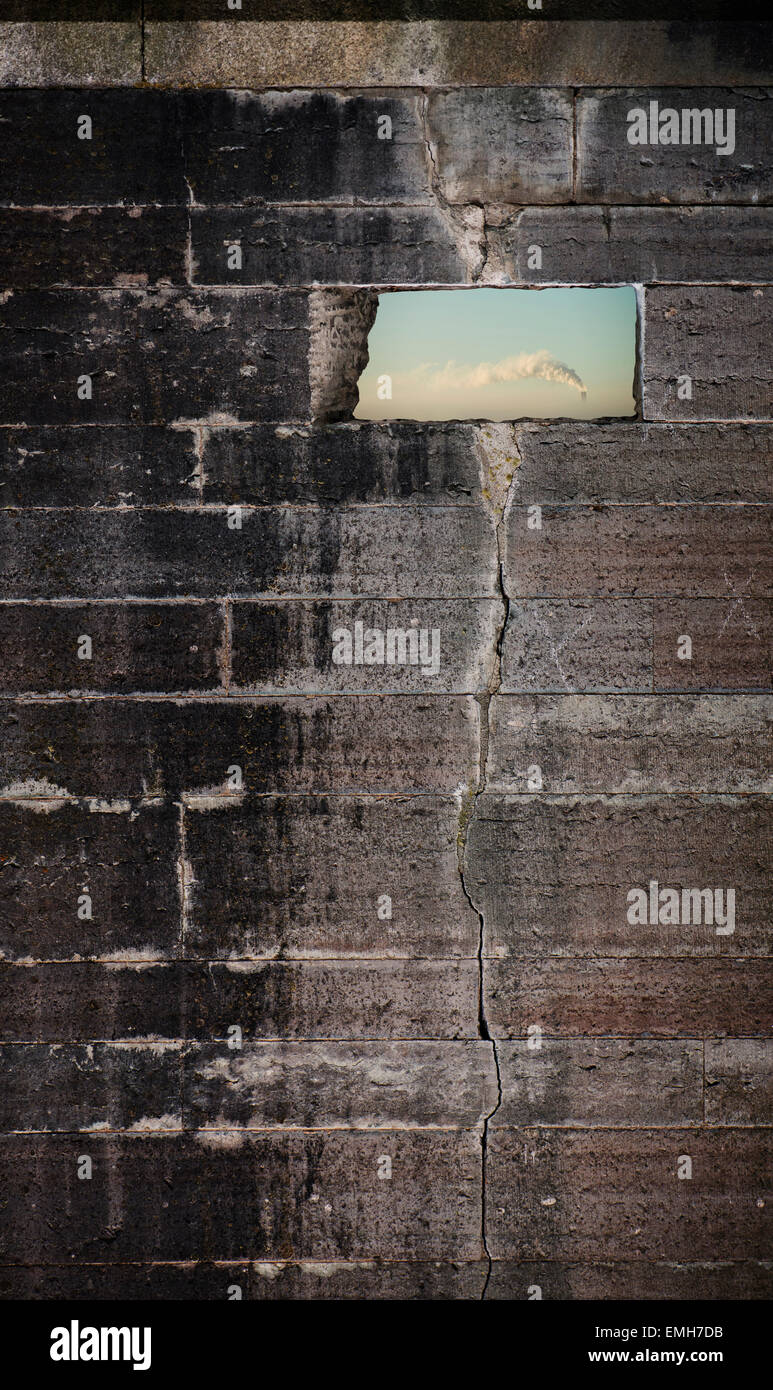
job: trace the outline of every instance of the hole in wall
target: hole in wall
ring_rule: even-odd
[[[499,289],[392,291],[379,294],[376,316],[367,341],[368,361],[358,380],[359,401],[353,417],[364,420],[409,420],[628,419],[636,417],[637,301],[633,285],[613,288]]]

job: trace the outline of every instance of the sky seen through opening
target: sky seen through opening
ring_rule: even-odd
[[[399,291],[382,293],[368,342],[369,362],[359,381],[360,401],[354,413],[357,419],[414,419],[418,420],[631,417],[636,413],[633,391],[636,350],[636,295],[633,287],[589,289],[577,288],[535,290],[495,289]]]

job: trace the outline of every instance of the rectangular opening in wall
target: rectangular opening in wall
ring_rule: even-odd
[[[637,309],[635,288],[626,286],[617,288],[499,289],[392,291],[380,295],[376,317],[368,339],[369,361],[359,380],[359,401],[354,418],[372,420],[504,420],[558,418],[590,419],[631,418],[636,414],[635,392]]]

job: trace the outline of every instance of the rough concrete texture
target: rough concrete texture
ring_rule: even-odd
[[[641,94],[633,90],[584,91],[579,95],[577,107],[577,201],[590,204],[601,200],[615,204],[709,203],[742,204],[770,203],[773,192],[773,162],[770,155],[771,89],[759,87],[746,90],[708,87],[700,90],[700,105],[694,90],[669,87],[649,89],[645,105],[650,120],[650,101],[658,106],[658,143],[629,141],[634,128],[630,112],[641,111]],[[664,112],[678,112],[679,138],[666,144]],[[682,112],[712,112],[711,132],[704,118],[694,127],[683,120]],[[717,112],[733,111],[734,134],[713,116]],[[727,135],[727,153],[720,154]]]
[[[762,207],[583,207],[579,206],[527,208],[516,211],[504,205],[487,209],[487,241],[489,252],[485,280],[497,284],[554,282],[559,284],[690,281],[696,273],[696,245],[701,246],[700,272],[707,279],[769,282],[773,276],[771,240],[773,209]],[[542,269],[529,268],[529,247],[541,246]]]
[[[205,958],[298,957],[439,958],[476,956],[479,942],[479,921],[465,894],[458,865],[459,799],[424,794],[412,796],[289,796],[195,801],[185,808],[184,821],[189,878],[186,901],[185,939],[187,952]],[[385,893],[390,899],[388,918],[378,904]],[[256,894],[261,904],[260,914],[253,913]]]
[[[0,178],[0,994],[0,1297],[223,1299],[236,1284],[245,1299],[501,1299],[770,1299],[771,905],[771,695],[770,138],[772,65],[757,26],[630,24],[162,24],[146,5],[143,73],[139,25],[7,27],[0,104],[6,158]],[[360,422],[352,418],[380,288],[637,284],[635,414],[620,420]],[[736,112],[736,148],[629,145],[626,113],[649,102]],[[82,1153],[94,1161],[90,1185],[76,1175]],[[692,1183],[676,1175],[683,1154],[693,1157]]]
[[[773,64],[762,25],[740,24],[729,43],[723,25],[694,23],[546,22],[531,18],[525,22],[391,22],[342,23],[242,22],[237,26],[209,21],[186,24],[147,23],[145,27],[145,62],[148,81],[163,85],[320,86],[553,85],[627,83],[759,83],[773,80]]]
[[[665,1240],[675,1261],[766,1259],[769,1251],[771,1211],[768,1137],[763,1132],[737,1129],[605,1131],[524,1128],[507,1130],[503,1128],[491,1131],[488,1195],[489,1238],[498,1258],[614,1260],[658,1260]],[[691,1183],[680,1181],[677,1174],[679,1155],[689,1155],[694,1163]]]
[[[110,87],[140,81],[142,66],[142,34],[139,25],[124,23],[101,23],[97,25],[75,22],[20,22],[0,23],[0,85],[11,87],[85,86]]]
[[[468,835],[465,879],[470,897],[484,919],[484,951],[493,957],[595,956],[648,957],[768,956],[771,952],[770,913],[765,841],[769,828],[767,799],[762,796],[630,796],[486,796],[480,798]],[[657,866],[659,882],[664,886],[686,882],[691,872],[700,884],[735,882],[735,930],[722,935],[706,920],[629,922],[627,894],[634,885],[649,888],[648,866]]]
[[[697,418],[736,419],[770,419],[773,410],[770,367],[773,343],[770,312],[771,287],[711,287],[668,289],[653,288],[646,290],[646,317],[649,346],[643,373],[643,407],[647,418],[685,420]],[[710,329],[712,340],[721,342],[721,350],[704,358],[699,339]]]
[[[769,756],[772,710],[769,695],[682,696],[577,695],[511,696],[502,694],[493,700],[489,714],[488,789],[497,791],[526,792],[538,769],[545,793],[598,793],[614,795],[638,793],[769,793],[773,788],[773,759]]]

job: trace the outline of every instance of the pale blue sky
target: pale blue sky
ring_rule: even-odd
[[[438,419],[483,418],[495,420],[563,416],[584,419],[608,416],[630,416],[634,414],[633,383],[635,360],[636,300],[633,287],[591,289],[391,291],[380,295],[377,316],[368,341],[370,360],[359,382],[360,401],[354,416],[361,419]],[[392,400],[377,398],[377,379],[391,377]]]

